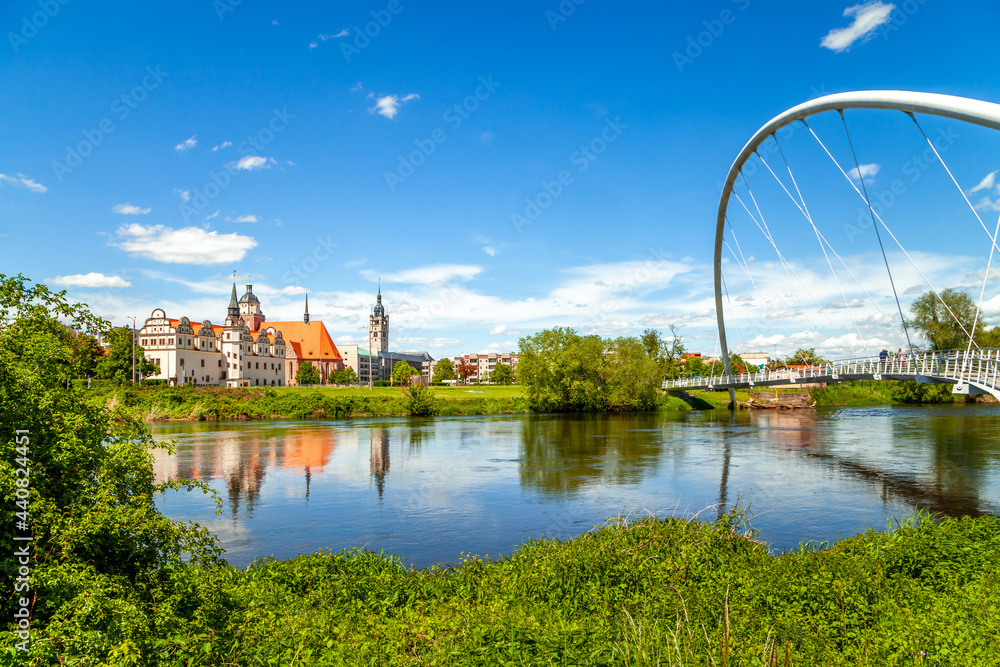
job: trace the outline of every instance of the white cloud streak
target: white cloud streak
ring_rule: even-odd
[[[4,182],[17,187],[25,188],[33,192],[41,194],[47,192],[47,187],[20,173],[13,176],[9,176],[0,172],[0,182]]]
[[[63,287],[109,288],[119,288],[132,287],[131,283],[117,276],[107,276],[101,273],[93,272],[85,274],[77,274],[62,276],[46,279],[46,283]]]
[[[878,27],[890,21],[892,12],[895,8],[895,4],[885,4],[879,0],[875,0],[866,3],[845,8],[843,15],[854,19],[850,26],[831,30],[821,41],[821,46],[838,53],[848,50],[856,43],[869,40],[874,34]]]
[[[116,239],[109,244],[132,255],[166,263],[209,265],[238,262],[242,260],[250,249],[256,247],[257,243],[255,239],[235,233],[222,234],[197,227],[174,229],[161,225],[149,225],[131,224],[120,227],[116,232]]]
[[[151,207],[144,208],[127,203],[123,204],[117,204],[112,209],[114,213],[125,215],[144,215],[151,212]]]

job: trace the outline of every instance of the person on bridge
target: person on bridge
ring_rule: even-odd
[[[883,348],[879,354],[879,357],[881,369],[884,372],[886,369],[888,354],[889,354],[886,348]]]

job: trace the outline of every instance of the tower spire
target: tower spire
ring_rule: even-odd
[[[309,324],[310,319],[309,315],[308,306],[308,293],[306,293],[305,298],[305,307],[304,314],[303,318],[304,324]]]
[[[227,325],[230,326],[234,325],[238,320],[240,315],[235,282],[234,281],[232,289],[231,298],[227,311]]]

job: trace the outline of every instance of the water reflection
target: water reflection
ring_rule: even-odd
[[[692,514],[711,506],[713,515],[722,516],[733,504],[752,495],[754,527],[777,548],[787,548],[805,539],[834,540],[922,508],[948,515],[980,515],[1000,507],[1000,408],[993,406],[947,406],[942,408],[825,410],[746,413],[518,416],[306,422],[158,425],[153,428],[156,439],[176,439],[176,453],[153,452],[156,481],[189,477],[207,482],[225,498],[225,521],[220,521],[202,496],[167,493],[157,503],[169,516],[200,521],[219,534],[233,563],[244,564],[257,554],[285,557],[326,547],[337,550],[357,546],[396,551],[418,565],[457,560],[461,552],[506,554],[522,540],[545,535],[564,537],[581,532],[624,510]]]

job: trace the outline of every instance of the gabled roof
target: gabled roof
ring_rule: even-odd
[[[299,359],[311,359],[324,361],[342,360],[342,356],[326,329],[323,321],[311,321],[308,325],[298,320],[288,322],[265,322],[261,327],[272,327],[282,332],[286,344],[290,344]]]

